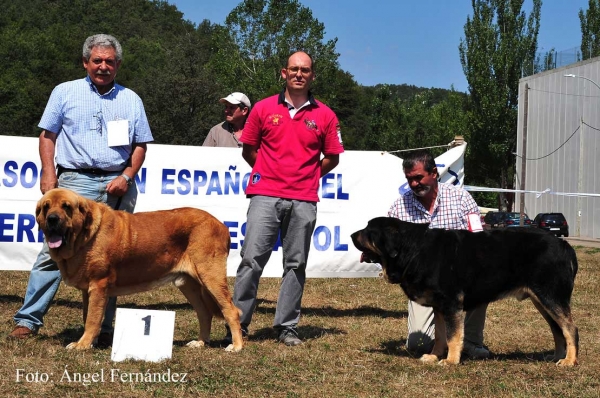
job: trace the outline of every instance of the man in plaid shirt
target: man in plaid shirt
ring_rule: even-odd
[[[434,158],[430,152],[425,150],[419,150],[410,153],[403,161],[403,169],[409,188],[393,204],[388,212],[388,216],[414,223],[429,223],[430,228],[467,230],[477,232],[482,230],[479,209],[475,201],[466,190],[449,184],[438,182],[439,177]],[[422,306],[413,301],[409,301],[408,310],[408,328],[407,349],[416,353],[429,353],[433,347],[435,331],[433,312],[432,308]],[[463,353],[472,358],[489,358],[489,352],[483,345],[483,333],[487,304],[467,313],[465,321],[465,335]]]

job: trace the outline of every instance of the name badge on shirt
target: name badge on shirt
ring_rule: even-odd
[[[124,146],[129,145],[129,137],[128,120],[116,120],[114,121],[110,121],[107,123],[108,137],[108,146],[111,147],[120,146]]]
[[[468,230],[472,232],[479,232],[483,230],[482,224],[481,223],[481,219],[479,214],[471,213],[472,214],[468,214],[467,219],[468,217]]]

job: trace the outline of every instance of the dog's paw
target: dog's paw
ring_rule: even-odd
[[[421,356],[420,361],[426,363],[435,363],[438,361],[438,357],[436,355],[428,354],[423,354],[425,355]]]
[[[565,359],[561,359],[555,365],[563,367],[570,366],[568,367],[578,365],[578,363],[575,359],[575,361]]]
[[[242,347],[236,348],[233,344],[229,344],[225,349],[226,352],[237,352],[241,351]]]
[[[447,359],[443,359],[438,362],[438,365],[443,366],[447,366],[458,365],[459,363],[460,362],[452,361]]]
[[[196,348],[202,348],[206,346],[208,342],[205,342],[201,340],[193,340],[186,344],[187,347]]]
[[[66,349],[73,350],[71,349],[80,350],[85,350],[90,349],[92,348],[92,344],[83,344],[79,342],[75,342],[68,344],[66,347]]]

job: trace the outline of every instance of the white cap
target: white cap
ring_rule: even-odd
[[[220,103],[228,102],[228,103],[236,105],[240,104],[240,103],[245,105],[246,107],[251,108],[251,103],[247,96],[244,94],[240,92],[235,92],[230,94],[226,97],[219,100]]]

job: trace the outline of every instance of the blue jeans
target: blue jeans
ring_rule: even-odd
[[[35,332],[43,325],[43,319],[59,287],[61,280],[61,276],[56,263],[50,258],[48,246],[45,241],[31,270],[23,306],[18,310],[13,319],[18,326],[24,326]],[[114,208],[119,201],[118,197],[106,193],[106,185],[122,173],[116,172],[103,176],[70,172],[64,172],[59,176],[58,187],[69,189],[91,200],[106,203]],[[119,210],[133,212],[137,198],[137,188],[134,183],[122,198],[119,204]],[[116,310],[116,298],[112,298],[108,301],[101,332],[112,332],[113,328],[112,324]]]
[[[235,305],[242,311],[241,322],[242,326],[247,328],[251,321],[255,307],[259,280],[271,254],[280,232],[281,234],[283,257],[283,276],[276,308],[274,323],[275,329],[295,328],[299,321],[308,255],[316,222],[317,203],[263,196],[253,196],[250,201],[247,216],[247,224],[244,243],[241,252],[242,259],[237,271],[233,299]]]

